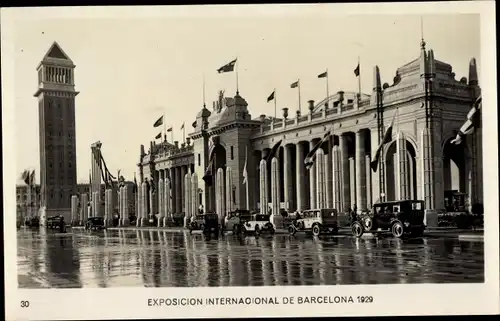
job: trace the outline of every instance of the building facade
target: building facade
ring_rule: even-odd
[[[369,95],[340,91],[318,102],[309,101],[308,110],[291,113],[284,107],[282,118],[251,117],[246,100],[238,93],[233,97],[224,97],[222,91],[210,112],[205,105],[198,114],[188,138],[184,144],[151,143],[147,154],[142,146],[138,165],[141,183],[165,186],[161,193],[145,193],[148,214],[162,213],[166,216],[193,215],[200,203],[206,212],[215,212],[221,215],[233,209],[247,209],[276,214],[282,209],[293,211],[315,208],[335,208],[341,211],[366,209],[379,200],[419,199],[425,201],[426,210],[442,211],[445,207],[445,191],[458,190],[466,194],[468,204],[483,203],[482,176],[482,135],[480,127],[459,146],[451,142],[462,125],[472,105],[480,93],[475,59],[471,59],[468,78],[455,79],[451,65],[435,59],[433,50],[427,50],[423,41],[419,57],[397,69],[392,84],[381,82],[378,66],[374,68],[373,90]],[[392,127],[392,138],[381,149],[379,166],[374,170],[370,166],[381,140],[379,132],[383,133]],[[303,162],[309,151],[320,141],[324,141],[316,154],[314,165],[308,171]],[[273,158],[267,158],[275,145],[280,145]],[[204,180],[210,165],[213,177]],[[326,132],[331,133],[323,140]],[[246,184],[243,183],[246,170]]]
[[[77,192],[75,116],[75,98],[78,93],[75,89],[74,76],[74,70],[75,66],[70,58],[64,52],[58,44],[54,42],[37,68],[38,76],[38,89],[34,95],[38,99],[39,111],[40,178],[41,185],[40,206],[40,216],[43,223],[45,217],[55,215],[62,215],[69,221],[71,209],[71,196]]]

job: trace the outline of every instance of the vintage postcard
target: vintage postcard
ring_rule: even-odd
[[[499,313],[499,245],[495,7],[493,1],[432,3],[119,7],[15,8],[1,9],[5,290],[7,320],[295,316],[475,315]]]

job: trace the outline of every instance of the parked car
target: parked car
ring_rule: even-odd
[[[85,230],[90,230],[88,231],[95,230],[101,230],[106,229],[104,219],[103,217],[89,217],[85,225]]]
[[[298,214],[295,220],[288,226],[289,234],[294,235],[298,231],[312,232],[313,236],[318,236],[323,233],[338,233],[339,226],[338,219],[338,215],[337,210],[333,209],[314,209],[310,210],[306,210]]]
[[[46,223],[46,227],[49,229],[56,229],[60,228],[61,220],[60,216],[51,216],[47,218]]]
[[[252,219],[252,216],[248,210],[235,210],[235,211],[228,213],[228,215],[224,218],[223,231],[232,231],[234,235],[235,234],[239,234],[242,230],[242,228],[244,224]]]
[[[188,226],[190,232],[197,230],[201,230],[204,234],[215,233],[217,236],[221,230],[221,227],[219,223],[219,218],[218,214],[214,213],[206,213],[204,214],[199,214],[195,215],[193,219]]]
[[[275,229],[273,225],[270,221],[270,215],[264,214],[256,214],[248,221],[242,224],[241,230],[242,234],[253,233],[257,236],[261,234],[262,232],[266,232],[271,234],[275,234]]]
[[[374,205],[371,212],[359,215],[354,218],[351,227],[352,234],[357,237],[361,237],[366,232],[371,232],[377,234],[390,232],[394,237],[399,238],[406,236],[413,236],[415,237],[422,236],[425,228],[424,221],[424,201],[418,200],[401,200],[403,201],[382,202]]]

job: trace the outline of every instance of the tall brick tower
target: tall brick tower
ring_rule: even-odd
[[[37,67],[38,77],[38,89],[34,95],[38,99],[39,109],[39,135],[40,157],[41,206],[40,213],[41,222],[44,223],[47,216],[58,215],[63,215],[66,222],[70,222],[71,210],[71,196],[76,193],[77,180],[76,173],[76,147],[75,124],[75,98],[78,93],[74,87],[74,71],[75,65],[55,41]]]

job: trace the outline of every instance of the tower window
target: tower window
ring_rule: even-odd
[[[230,148],[231,160],[235,159],[234,158],[234,149],[232,145]]]

